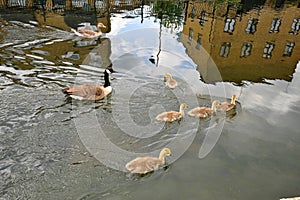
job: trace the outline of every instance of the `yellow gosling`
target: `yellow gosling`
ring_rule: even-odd
[[[181,119],[184,115],[184,110],[187,106],[187,104],[186,103],[182,103],[180,106],[179,112],[175,111],[172,111],[164,112],[156,116],[156,120],[160,121],[171,122],[175,121],[176,120]]]
[[[165,78],[167,78],[166,83],[165,81],[166,86],[172,89],[174,89],[178,85],[176,80],[174,79],[173,78],[171,74],[169,73],[165,73]]]
[[[216,112],[217,106],[221,103],[217,100],[213,101],[213,102],[211,107],[197,107],[189,111],[188,114],[189,116],[201,118],[205,118],[207,117],[215,112]]]
[[[147,173],[158,169],[161,165],[165,164],[165,156],[170,156],[171,154],[171,150],[168,148],[163,148],[160,153],[158,158],[156,157],[139,157],[127,163],[125,167],[126,167],[126,169],[132,173],[142,174],[146,174]]]
[[[227,111],[225,112],[232,110],[234,107],[235,109],[236,101],[236,95],[232,95],[231,101],[230,103],[228,102],[223,102],[219,105],[217,107],[217,111]]]

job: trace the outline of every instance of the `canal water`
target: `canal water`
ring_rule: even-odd
[[[18,1],[10,0],[0,2],[0,187],[0,199],[172,199],[277,199],[300,195],[300,144],[299,122],[300,116],[300,49],[299,44],[300,14],[299,3],[295,1],[243,1],[232,3],[225,1],[72,1],[34,1],[30,0]],[[106,98],[96,102],[75,100],[62,94],[61,89],[69,86],[87,83],[104,84],[103,71],[110,66],[116,71],[110,75],[110,81],[114,92]],[[129,175],[124,166],[127,162],[139,156],[157,156],[163,147],[171,148],[172,155],[166,158],[166,164],[156,171],[142,176]],[[228,113],[218,113],[206,119],[198,119],[187,116],[187,111],[197,106],[210,106],[213,100],[229,101],[233,94],[237,95],[236,109]],[[155,116],[165,111],[178,110],[181,103],[187,103],[188,107],[182,120],[167,124],[155,120]],[[107,27],[101,29],[103,35],[94,39],[84,39],[72,33],[71,29],[84,28],[96,30],[95,26],[99,21]],[[165,86],[164,75],[168,71],[178,82],[178,88],[170,89]]]

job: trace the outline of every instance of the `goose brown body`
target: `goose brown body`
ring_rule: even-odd
[[[165,81],[166,86],[167,86],[172,89],[174,89],[178,85],[176,80],[174,79],[173,78],[171,74],[170,73],[166,73],[165,76],[166,79],[167,77],[166,83]]]
[[[219,101],[215,100],[215,102],[214,100],[211,107],[197,107],[189,111],[188,114],[189,116],[201,118],[205,118],[214,113],[215,111],[216,113],[216,109],[219,104]]]
[[[74,96],[81,97],[86,100],[98,100],[102,99],[106,96],[112,91],[110,90],[108,90],[102,86],[101,86],[94,84],[85,84],[83,85],[73,86],[66,88],[62,89],[62,92],[68,95],[72,95]]]
[[[82,29],[74,30],[76,29],[71,29],[76,35],[86,38],[95,38],[101,35],[102,35],[101,27],[102,28],[106,28],[105,24],[99,23],[97,25],[97,31],[90,30],[86,29]]]
[[[156,120],[161,121],[172,122],[176,120],[181,119],[184,115],[184,110],[187,106],[187,104],[183,103],[180,105],[180,109],[178,113],[178,111],[172,111],[164,112],[156,116]]]
[[[234,107],[235,109],[236,101],[236,95],[232,95],[230,104],[229,102],[223,102],[218,105],[217,108],[218,111],[227,111],[225,112],[232,110]]]
[[[171,154],[171,153],[170,149],[166,148],[163,148],[160,153],[159,157],[139,157],[127,163],[125,167],[126,167],[126,169],[132,173],[145,174],[152,171],[157,170],[161,165],[165,164],[165,156],[170,156]]]
[[[110,69],[106,69],[104,72],[104,79],[105,81],[104,86],[99,85],[95,84],[86,84],[74,86],[72,86],[62,89],[62,92],[65,94],[69,95],[74,98],[78,99],[91,100],[98,100],[102,99],[112,92],[112,88],[110,85],[109,74],[114,70]]]

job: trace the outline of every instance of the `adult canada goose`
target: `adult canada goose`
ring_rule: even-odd
[[[97,31],[90,30],[86,29],[80,29],[74,30],[76,29],[71,29],[71,31],[72,31],[77,35],[81,37],[88,38],[90,39],[95,38],[101,35],[102,35],[101,27],[102,28],[106,28],[105,24],[99,23],[97,25]]]
[[[174,79],[173,78],[171,74],[169,73],[165,73],[165,76],[163,76],[167,79],[165,83],[166,85],[167,86],[172,89],[174,89],[178,85],[176,80]]]
[[[215,112],[216,112],[217,106],[221,103],[217,100],[213,101],[213,102],[211,107],[197,107],[189,111],[188,114],[189,116],[201,118],[205,118],[207,117]]]
[[[165,164],[165,156],[170,156],[171,154],[171,150],[168,148],[163,148],[160,153],[158,158],[156,157],[139,157],[127,163],[125,167],[126,167],[126,169],[132,173],[142,174],[146,174],[147,173],[158,169],[161,165]]]
[[[230,103],[228,102],[224,102],[220,103],[217,107],[217,111],[226,111],[226,112],[231,110],[235,107],[236,103],[235,104],[236,100],[236,95],[232,95],[231,101]]]
[[[73,98],[83,100],[98,100],[102,99],[112,92],[112,88],[110,84],[110,81],[109,74],[113,72],[113,69],[111,68],[106,68],[104,72],[104,78],[105,82],[103,86],[98,85],[94,84],[87,84],[75,86],[72,86],[62,89],[62,92],[68,95],[69,95]]]
[[[182,103],[180,106],[180,108],[179,112],[175,111],[172,111],[164,112],[156,116],[156,120],[161,121],[172,122],[176,120],[181,119],[184,115],[184,110],[187,106],[187,104],[186,103]]]

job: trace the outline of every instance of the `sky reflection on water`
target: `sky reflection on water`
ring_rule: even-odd
[[[246,0],[243,5],[227,4],[213,4],[208,2],[190,1],[165,4],[159,1],[140,1],[124,5],[128,11],[115,1],[110,5],[95,1],[98,7],[95,13],[85,2],[73,1],[73,7],[67,7],[67,1],[51,4],[27,11],[10,7],[14,1],[9,1],[8,9],[2,8],[0,12],[1,21],[0,74],[1,104],[0,143],[1,161],[0,165],[1,187],[0,193],[4,198],[63,199],[217,199],[278,199],[282,197],[299,195],[299,151],[300,86],[299,42],[298,29],[299,9],[296,3],[264,1],[251,6]],[[76,126],[81,119],[87,119],[92,113],[105,132],[105,137],[124,151],[155,155],[164,146],[177,139],[178,148],[174,147],[174,157],[169,159],[169,167],[139,179],[132,180],[124,173],[103,165],[93,153],[109,158],[104,145],[92,153],[84,144]],[[212,99],[228,100],[232,94],[238,94],[238,104],[235,115],[224,118],[213,117],[207,121],[186,117],[182,122],[172,125],[156,134],[142,127],[161,126],[150,118],[167,109],[176,110],[183,99],[190,102],[190,108],[197,105],[210,105]],[[118,73],[112,75],[113,94],[108,100],[95,103],[72,101],[60,93],[60,89],[68,85],[91,82],[102,84],[103,69],[111,64]],[[75,28],[82,22],[94,24],[100,20],[108,26],[103,37],[90,41],[74,37],[69,33],[70,27]],[[214,138],[217,142],[209,153],[200,160],[199,152],[205,140],[220,123],[223,130]],[[164,88],[163,77],[164,72],[172,72],[181,84],[177,91],[171,91]],[[110,164],[121,169],[129,157],[121,157],[112,150],[114,156]],[[141,18],[141,9],[133,10],[142,4],[149,4]],[[89,134],[98,127],[94,124],[89,124]],[[128,106],[124,101],[124,95],[130,94]],[[167,15],[179,11],[180,15]],[[151,7],[156,11],[148,13]],[[130,135],[123,130],[131,130]],[[133,137],[143,133],[143,137]],[[195,131],[188,128],[196,126]],[[119,114],[118,120],[112,121]]]

